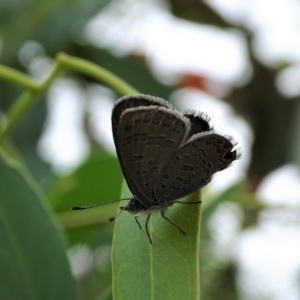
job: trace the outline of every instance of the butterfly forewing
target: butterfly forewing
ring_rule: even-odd
[[[114,139],[115,143],[116,142],[117,136],[117,128],[119,125],[120,118],[122,114],[126,109],[144,106],[144,107],[151,106],[160,106],[168,108],[172,110],[174,108],[168,102],[163,99],[156,97],[145,95],[134,95],[130,96],[126,96],[119,99],[115,104],[112,114],[112,128]],[[115,147],[118,147],[117,143]]]
[[[146,107],[143,106],[139,107],[125,109],[120,118],[117,135],[119,148],[119,159],[122,161],[124,176],[134,195],[145,207],[149,207],[155,203],[156,178],[161,174],[162,169],[166,164],[172,158],[179,147],[185,140],[189,129],[190,123],[188,119],[178,112],[161,106],[152,106]]]
[[[165,107],[171,109],[173,109],[169,103],[163,99],[151,96],[145,95],[133,95],[131,96],[126,96],[119,99],[116,103],[113,110],[112,115],[112,131],[116,150],[122,170],[125,177],[127,181],[128,186],[133,195],[138,196],[134,193],[138,190],[138,186],[131,180],[127,180],[126,174],[128,173],[124,165],[125,161],[123,157],[119,140],[118,127],[119,129],[121,116],[127,109],[139,107],[143,106],[146,107],[155,105],[157,107]],[[147,202],[143,201],[143,203],[146,207]]]

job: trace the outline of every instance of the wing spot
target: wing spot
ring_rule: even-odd
[[[229,151],[230,149],[229,145],[223,144],[222,146],[218,147],[217,152],[220,153],[224,153]]]
[[[199,139],[195,139],[197,140],[193,141],[192,145],[194,148],[198,148],[201,144],[203,142]]]
[[[152,167],[151,167],[149,171],[150,171],[151,174],[158,172],[159,168],[157,165]]]
[[[164,117],[161,123],[162,126],[166,127],[170,127],[172,124],[174,120],[173,116],[172,115],[168,115]]]
[[[174,165],[178,165],[181,159],[181,157],[177,155],[173,161],[173,163]]]
[[[173,140],[165,140],[162,146],[164,148],[169,148],[176,142]]]
[[[143,141],[147,141],[147,133],[140,133],[140,140]]]
[[[152,114],[146,113],[144,113],[144,114],[143,118],[144,116],[143,121],[145,123],[149,123],[151,120]]]
[[[219,139],[217,140],[213,143],[213,145],[215,148],[219,148],[222,144],[224,142],[220,139]]]
[[[143,115],[141,114],[136,114],[134,117],[133,122],[134,124],[138,124],[142,122],[143,118]]]
[[[155,145],[159,146],[162,145],[162,143],[165,137],[163,136],[157,136],[154,142],[154,146]]]
[[[192,178],[196,176],[196,173],[194,172],[190,172],[189,174],[189,178]]]
[[[210,136],[210,138],[206,140],[206,145],[211,145],[215,143],[217,139],[216,137],[212,136]]]
[[[130,135],[125,138],[125,143],[130,144],[131,144],[132,140],[132,136]]]
[[[181,122],[175,122],[175,123],[172,127],[172,131],[173,131],[179,134],[180,133],[183,131],[184,131],[185,127],[183,123]]]
[[[164,117],[164,113],[162,113],[162,112],[158,110],[154,115],[151,123],[154,125],[158,125]]]
[[[152,145],[155,138],[154,136],[148,136],[147,141],[147,145]]]
[[[145,155],[143,154],[135,154],[137,155],[133,155],[133,161],[136,162],[144,160]]]
[[[193,171],[194,169],[194,167],[190,165],[185,165],[180,169],[183,171]]]

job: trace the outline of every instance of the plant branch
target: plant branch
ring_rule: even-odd
[[[40,96],[50,85],[58,75],[63,67],[56,63],[54,67],[49,75],[45,80],[45,81],[38,85],[38,87],[34,90],[27,90],[20,95],[20,96],[15,102],[8,112],[6,118],[2,124],[2,129],[0,135],[0,139],[7,135],[18,122],[27,111],[36,103]]]
[[[37,82],[28,76],[18,71],[6,66],[2,65],[0,65],[0,78],[17,85],[30,90],[38,90],[39,86]]]
[[[99,81],[104,83],[122,95],[133,94],[139,93],[138,91],[132,87],[127,83],[120,78],[115,75],[111,72],[103,68],[98,65],[82,59],[76,57],[70,56],[64,53],[59,53],[57,57],[57,61],[64,66],[81,73],[85,74],[98,80]]]
[[[120,78],[107,70],[91,62],[78,58],[70,56],[64,53],[61,53],[57,55],[52,71],[44,81],[39,84],[27,76],[17,71],[5,66],[0,66],[0,77],[8,81],[26,88],[26,89],[15,102],[8,112],[4,120],[1,125],[0,140],[9,133],[22,117],[38,100],[42,93],[44,93],[58,76],[62,70],[68,68],[87,75],[107,85],[122,95],[133,94],[139,93],[136,90]]]

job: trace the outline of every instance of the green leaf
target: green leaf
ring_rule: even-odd
[[[74,279],[72,278],[66,255],[66,250],[60,237],[47,211],[42,202],[44,201],[43,197],[24,170],[19,166],[14,166],[8,163],[0,155],[0,245],[0,299],[12,300],[19,299],[25,300],[42,299],[78,299]]]
[[[113,203],[96,208],[78,211],[69,209],[74,206],[79,206],[90,205],[119,199],[122,182],[122,173],[117,158],[102,151],[95,153],[72,173],[66,176],[56,178],[53,182],[48,191],[48,198],[54,210],[56,211],[59,223],[65,229],[68,236],[69,244],[84,243],[90,245],[95,238],[99,242],[99,237],[103,234],[103,240],[111,240],[113,225],[108,219],[114,216],[118,207],[118,203]]]
[[[143,216],[140,220],[143,230],[141,231],[138,227],[133,216],[124,211],[116,220],[113,242],[112,258],[113,276],[113,288],[114,300],[139,299],[147,300],[152,299],[158,300],[177,299],[199,299],[199,263],[200,215],[201,205],[193,205],[175,204],[168,211],[166,215],[186,232],[186,236],[165,220],[158,214],[151,216],[149,229],[153,241],[153,245],[150,244],[143,224]],[[123,196],[128,196],[128,193],[123,193]],[[193,195],[194,199],[189,201],[197,201]]]
[[[66,176],[57,178],[49,188],[48,197],[53,208],[57,212],[65,211],[69,213],[72,206],[78,206],[89,205],[118,199],[122,183],[122,173],[117,159],[104,152],[102,153],[98,153],[93,155],[72,173]],[[89,211],[82,212],[80,213],[89,213]]]

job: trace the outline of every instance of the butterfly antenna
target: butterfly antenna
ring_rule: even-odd
[[[122,199],[114,200],[106,202],[96,204],[87,206],[75,206],[70,209],[72,210],[81,210],[93,208],[104,205],[112,203],[126,200],[130,200],[132,198],[124,198]]]
[[[113,217],[109,218],[110,223],[111,222],[115,220],[124,210],[125,207],[120,207],[120,211],[117,213],[118,214]]]

